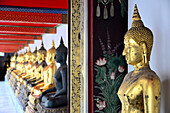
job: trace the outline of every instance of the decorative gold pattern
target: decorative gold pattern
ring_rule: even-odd
[[[80,74],[81,76],[80,59],[80,0],[71,0],[70,9],[71,10],[70,17],[71,20],[70,25],[70,113],[80,113],[81,101],[80,99],[81,91]]]
[[[85,11],[85,7],[84,7],[85,5],[84,0],[80,0],[80,21],[81,33],[80,37],[81,35],[80,46],[81,54],[80,52],[81,72],[81,106],[80,110],[81,108],[81,113],[85,113],[87,112],[86,109],[86,100],[87,102],[86,97],[86,91],[87,93],[85,86],[86,88],[85,84],[86,85],[85,83],[87,83],[85,76],[87,75],[85,74],[89,72],[86,71],[86,68],[88,68],[86,64],[86,56],[85,58],[86,52],[85,54],[86,50],[84,49],[88,49],[86,47],[85,41],[86,43],[87,38],[85,36],[85,17],[84,19]]]

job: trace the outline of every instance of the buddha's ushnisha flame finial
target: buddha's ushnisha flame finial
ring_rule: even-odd
[[[29,48],[29,53],[31,50],[29,46]]]
[[[135,4],[134,12],[133,15],[132,19],[133,21],[137,20],[141,20],[141,18],[138,11],[137,5]]]
[[[26,51],[25,53],[27,53],[27,48]]]
[[[41,47],[43,47],[43,41],[42,39]]]
[[[36,45],[35,50],[37,50],[37,46]]]
[[[53,39],[52,41],[52,47],[54,47],[55,46],[54,41]]]
[[[61,35],[60,45],[61,44],[63,44],[63,39]]]

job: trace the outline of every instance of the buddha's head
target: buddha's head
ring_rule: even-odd
[[[37,47],[35,47],[35,49],[33,53],[32,54],[32,62],[35,63],[37,62]]]
[[[26,56],[27,52],[27,48],[26,51],[26,52],[22,54],[22,59],[23,59],[22,63],[27,62]]]
[[[41,46],[41,47],[37,52],[37,56],[38,60],[40,63],[45,60],[45,59],[47,52],[43,45],[43,40]]]
[[[152,48],[153,42],[153,35],[151,31],[151,30],[144,26],[143,21],[142,23],[141,18],[138,12],[137,6],[135,4],[135,8],[134,10],[132,27],[128,30],[124,37],[124,41],[125,47],[123,51],[123,54],[126,58],[128,64],[135,65],[141,62],[141,63],[148,64],[149,59],[150,61],[150,56]]]
[[[67,47],[64,46],[66,45],[64,45],[62,37],[61,36],[60,44],[58,48],[56,50],[56,55],[55,56],[56,62],[61,63],[65,63],[67,58]]]
[[[30,62],[32,57],[32,53],[29,46],[29,49],[27,53],[25,54],[25,58],[27,62]]]
[[[22,57],[22,53],[20,51],[20,53],[17,57],[17,62],[20,63],[22,58],[20,57]]]
[[[52,46],[47,52],[46,62],[47,61],[49,63],[55,62],[55,58],[54,60],[56,52],[54,43],[54,39],[52,42]]]
[[[16,51],[12,57],[11,55],[11,61],[16,61]]]
[[[26,52],[25,54],[21,54],[20,58],[20,62],[23,63],[27,60],[25,60],[25,56]]]

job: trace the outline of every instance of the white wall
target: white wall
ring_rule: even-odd
[[[128,28],[130,28],[132,23],[132,17],[135,3],[136,5],[137,3],[138,8],[141,18],[143,21],[145,26],[152,30],[154,37],[154,42],[152,51],[151,55],[151,59],[150,63],[151,69],[155,71],[161,80],[162,89],[161,92],[161,107],[160,113],[170,113],[170,59],[169,61],[170,57],[170,0],[129,0],[129,4],[128,5],[129,9],[128,14]],[[132,65],[131,67],[130,65],[128,71],[132,71],[133,69]]]
[[[61,37],[62,36],[65,46],[68,47],[68,24],[60,24],[62,25],[58,25],[57,29],[57,33],[55,34],[43,34],[43,39],[42,39],[44,44],[45,49],[48,50],[52,47],[52,41],[53,39],[55,44],[55,48],[57,48],[59,46]],[[25,52],[27,48],[27,51],[30,46],[31,52],[33,52],[33,50],[34,52],[36,45],[38,50],[41,46],[41,42],[43,42],[40,40],[36,40],[35,39],[34,44],[29,44],[29,47],[26,47],[18,52],[18,53],[23,52],[21,53],[25,53]]]

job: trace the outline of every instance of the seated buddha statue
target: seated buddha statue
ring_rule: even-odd
[[[126,57],[126,59],[127,63],[134,66],[134,71],[128,73],[125,77],[117,93],[121,101],[122,105],[122,113],[159,113],[160,100],[161,88],[161,83],[159,78],[154,71],[150,69],[149,63],[151,51],[153,43],[153,35],[151,31],[151,30],[144,26],[143,22],[142,21],[138,12],[137,6],[135,4],[135,8],[134,10],[132,27],[128,30],[124,37],[124,41],[125,47],[122,54]]]
[[[67,49],[63,43],[62,37],[60,43],[60,44],[58,48],[56,50],[56,57],[55,55],[56,62],[60,64],[60,66],[57,70],[54,75],[55,85],[56,86],[41,93],[41,94],[39,98],[39,99],[41,103],[41,105],[43,105],[48,108],[53,108],[61,106],[66,106],[67,104],[67,66],[66,62],[67,58]]]
[[[17,68],[15,68],[16,60],[16,54],[15,52],[14,56],[11,57],[10,62],[10,67],[7,68],[6,76],[9,81],[11,74],[11,72]]]
[[[22,75],[22,78],[20,80],[22,84],[21,85],[20,90],[18,96],[19,101],[20,99],[21,104],[23,107],[25,109],[27,105],[28,99],[29,93],[30,95],[30,90],[27,86],[28,80],[33,76],[35,76],[35,71],[37,67],[38,63],[37,58],[37,48],[35,48],[35,51],[33,53],[29,52],[30,50],[28,52],[26,58],[28,61],[27,66],[26,64],[27,72],[23,77]]]
[[[35,86],[34,87],[31,92],[32,95],[40,96],[41,92],[50,88],[51,88],[55,86],[54,78],[53,77],[56,70],[55,59],[54,60],[55,54],[55,48],[54,41],[52,41],[52,47],[47,51],[47,55],[46,60],[48,65],[45,69],[43,73],[44,75],[44,81],[41,83]]]
[[[50,88],[54,87],[55,83],[54,84],[53,76],[55,72],[56,68],[54,57],[55,57],[55,52],[54,41],[51,48],[51,50],[50,48],[47,52],[46,62],[47,60],[48,66],[45,68],[44,69],[42,74],[43,76],[43,81],[40,83],[39,83],[33,87],[32,86],[31,93],[29,96],[29,100],[28,105],[26,108],[26,112],[34,111],[36,110],[36,106],[38,102],[38,97],[40,96],[41,92]],[[36,71],[38,70],[37,68]],[[37,72],[36,75],[37,77]]]
[[[7,68],[7,70],[8,72],[13,69],[15,68],[16,58],[16,54],[15,52],[14,56],[12,56],[10,60],[11,62],[10,63],[10,67]]]
[[[31,90],[33,87],[34,86],[41,82],[43,82],[44,78],[44,77],[43,73],[46,67],[47,67],[47,63],[46,63],[45,59],[47,52],[43,45],[43,43],[42,41],[41,47],[37,52],[38,65],[37,66],[34,73],[35,73],[35,76],[33,78],[35,79],[31,80],[33,79],[31,78],[27,80],[28,88]],[[37,78],[34,78],[35,77]]]
[[[31,59],[30,59],[32,62],[32,64],[28,73],[26,73],[28,74],[22,77],[22,78],[25,84],[25,86],[27,82],[33,80],[31,81],[35,80],[36,76],[35,77],[35,72],[38,65],[37,54],[37,46],[31,56]]]
[[[16,76],[17,75],[18,75],[22,73],[22,59],[23,61],[22,56],[23,56],[21,52],[17,57],[17,60],[16,69],[11,72],[11,73],[15,78]]]
[[[15,91],[15,94],[17,98],[19,94],[21,89],[23,88],[22,85],[22,80],[21,82],[22,78],[21,80],[22,76],[26,75],[27,71],[26,66],[27,68],[28,60],[26,57],[28,53],[27,51],[26,53],[24,53],[21,57],[20,55],[21,65],[20,63],[21,68],[20,69],[21,73],[20,74],[16,76],[17,80],[16,83],[17,81],[17,86],[15,87],[17,87]]]
[[[30,49],[30,48],[29,46],[29,50],[25,55],[25,64],[24,69],[25,67],[25,73],[23,73],[20,77],[20,81],[22,84],[23,79],[28,77],[31,73],[31,68],[32,64],[33,64],[31,59],[32,57],[32,53]]]
[[[32,56],[32,52],[30,51],[30,47],[28,52],[27,52],[23,55],[22,66],[22,73],[19,75],[18,75],[17,79],[18,77],[18,84],[17,82],[18,88],[17,87],[18,90],[16,94],[17,95],[18,95],[20,88],[21,84],[23,83],[23,79],[25,76],[30,74],[30,70],[32,65],[31,56]]]
[[[26,73],[26,66],[28,62],[26,58],[26,56],[27,52],[23,54],[20,56],[20,64],[19,62],[20,66],[20,70],[19,68],[20,72],[20,74],[16,74],[18,75],[15,77],[17,77],[17,81],[20,81],[21,76],[25,75]]]
[[[9,82],[11,86],[13,89],[14,90],[15,90],[17,86],[18,76],[18,75],[22,74],[22,64],[23,66],[22,61],[23,60],[22,57],[23,59],[22,55],[23,57],[22,53],[20,53],[17,58],[17,60],[16,69],[12,70],[11,75]]]

